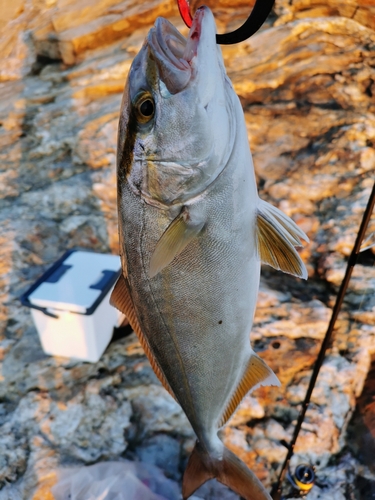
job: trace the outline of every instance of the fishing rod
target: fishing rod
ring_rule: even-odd
[[[337,318],[341,308],[349,283],[354,267],[357,262],[363,240],[374,209],[375,201],[375,182],[365,210],[363,216],[351,254],[348,260],[345,274],[340,287],[332,313],[331,319],[319,352],[302,407],[294,431],[292,439],[288,447],[288,452],[277,481],[272,488],[271,495],[274,500],[281,500],[281,485],[288,470],[290,461],[294,453],[294,448],[305,417],[318,376],[325,357],[326,352],[330,342]]]

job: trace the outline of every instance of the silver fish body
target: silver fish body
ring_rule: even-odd
[[[249,339],[258,291],[261,260],[287,272],[306,278],[306,271],[294,248],[305,235],[290,219],[258,198],[253,166],[241,105],[225,72],[220,51],[215,42],[215,24],[210,10],[205,7],[198,9],[187,41],[165,20],[159,18],[133,64],[125,91],[120,120],[118,148],[118,195],[119,229],[123,274],[113,293],[112,302],[127,314],[160,380],[181,405],[199,439],[184,476],[183,495],[186,499],[206,480],[216,477],[247,499],[263,500],[271,498],[253,473],[223,445],[217,434],[218,430],[231,415],[245,394],[260,385],[279,385],[278,379],[253,351]]]

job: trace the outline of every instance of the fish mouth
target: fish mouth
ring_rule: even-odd
[[[190,31],[187,39],[168,21],[163,18],[157,18],[154,28],[151,29],[148,36],[148,44],[151,50],[152,57],[157,63],[160,78],[164,83],[171,94],[176,94],[185,88],[191,79],[193,72],[193,61],[198,53],[198,48],[201,37],[203,20],[206,8],[202,7],[196,11]]]
[[[188,63],[184,56],[185,48],[187,44],[187,40],[179,32],[170,22],[163,18],[158,18],[155,23],[155,27],[151,29],[148,37],[148,41],[154,56],[157,60],[162,59],[170,63],[178,69],[183,70],[188,69]]]

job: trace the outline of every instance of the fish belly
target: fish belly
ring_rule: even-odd
[[[199,234],[169,265],[153,278],[149,279],[148,272],[150,259],[158,241],[173,219],[168,212],[148,205],[126,185],[122,189],[120,212],[130,288],[139,323],[164,374],[199,438],[203,439],[215,430],[230,398],[239,383],[252,352],[249,338],[259,284],[260,265],[255,248],[255,224],[257,197],[252,164],[248,161],[241,165],[229,163],[212,185],[196,202],[207,216],[205,226]]]

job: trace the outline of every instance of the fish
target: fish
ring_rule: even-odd
[[[118,224],[122,272],[111,296],[111,303],[126,315],[161,383],[182,407],[197,437],[196,444],[190,456],[182,481],[182,497],[187,500],[206,480],[215,478],[247,500],[270,500],[270,495],[257,477],[219,438],[218,432],[230,418],[246,394],[262,385],[281,385],[276,375],[251,347],[250,337],[259,286],[261,261],[287,273],[306,279],[307,271],[296,249],[308,237],[288,216],[259,197],[242,107],[225,69],[220,47],[215,43],[216,27],[213,15],[207,6],[196,11],[187,39],[166,19],[158,17],[131,66],[124,91],[119,120],[117,155]]]

